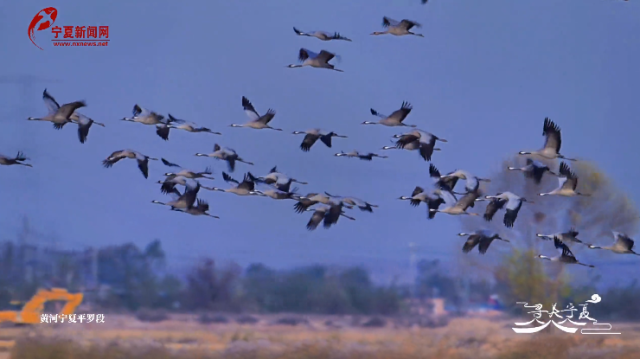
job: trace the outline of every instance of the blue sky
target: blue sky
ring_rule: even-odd
[[[596,162],[637,204],[640,200],[637,179],[640,175],[635,146],[638,130],[640,64],[640,3],[613,0],[465,1],[433,1],[423,7],[418,0],[298,1],[191,1],[187,5],[166,0],[107,3],[22,1],[3,3],[0,13],[0,45],[5,50],[0,75],[29,75],[60,81],[35,83],[26,94],[17,84],[0,83],[1,109],[0,153],[9,155],[21,150],[31,158],[35,168],[2,167],[0,239],[12,239],[27,214],[37,230],[51,235],[39,238],[70,248],[131,242],[143,245],[159,237],[174,266],[186,266],[202,255],[246,263],[260,261],[276,266],[322,263],[360,263],[381,268],[388,276],[405,271],[409,256],[407,242],[417,242],[423,255],[449,261],[459,253],[459,218],[444,215],[427,222],[424,208],[415,209],[395,199],[427,181],[428,164],[409,151],[389,151],[389,159],[369,162],[333,157],[340,150],[376,151],[400,130],[388,127],[359,125],[363,120],[373,120],[368,108],[389,114],[407,100],[415,107],[406,121],[449,140],[432,160],[444,173],[460,167],[480,176],[496,171],[502,160],[520,150],[538,149],[542,144],[541,128],[544,117],[552,118],[563,129],[563,154]],[[357,221],[345,221],[330,230],[306,231],[308,216],[292,212],[292,202],[201,191],[221,220],[180,215],[149,202],[164,199],[156,183],[168,169],[158,162],[150,164],[150,177],[146,181],[130,159],[105,170],[100,164],[112,151],[129,148],[197,170],[212,165],[218,187],[226,164],[192,154],[211,151],[215,142],[235,149],[255,166],[238,165],[234,176],[239,178],[246,169],[259,176],[275,165],[283,172],[310,183],[300,190],[357,196],[380,206],[374,214],[354,212]],[[58,9],[57,25],[109,25],[109,47],[52,47],[48,30],[36,34],[43,51],[32,45],[25,32],[37,11],[52,5]],[[82,112],[108,126],[92,128],[86,145],[79,144],[73,125],[56,132],[49,124],[25,121],[27,117],[47,114],[41,97],[44,87],[62,104],[84,98],[89,106]],[[167,143],[156,136],[153,128],[117,120],[130,114],[134,103],[224,132],[222,136],[173,131]],[[317,52],[324,49],[340,54],[343,73],[314,69],[288,69],[301,46]],[[248,120],[240,105],[243,94],[251,100],[260,113],[271,107],[278,112],[271,125],[286,129],[282,132],[231,128],[227,125]],[[302,137],[290,132],[316,127],[332,130],[350,137],[335,140],[332,150],[318,144],[307,154],[298,149]],[[382,16],[419,21],[425,38],[368,35],[381,29]],[[325,42],[293,34],[293,25],[302,30],[338,31],[354,42]]]

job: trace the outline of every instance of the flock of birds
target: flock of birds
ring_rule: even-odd
[[[171,210],[197,216],[219,217],[209,213],[209,203],[198,196],[200,189],[230,193],[240,196],[263,196],[278,200],[293,200],[296,213],[313,212],[306,226],[308,230],[314,230],[321,224],[327,229],[337,224],[341,217],[356,220],[344,211],[356,207],[365,212],[372,212],[377,206],[361,199],[322,193],[297,194],[298,187],[291,188],[293,183],[304,185],[308,183],[281,173],[275,166],[264,176],[256,176],[247,171],[240,181],[222,171],[222,180],[233,185],[225,188],[203,186],[198,179],[213,180],[211,167],[199,172],[184,168],[161,157],[161,161],[166,167],[181,169],[174,172],[167,172],[163,180],[158,181],[162,193],[172,196],[172,200],[164,202],[153,199],[152,203],[169,206]],[[490,181],[459,169],[442,175],[437,167],[430,163],[429,172],[431,180],[427,187],[416,186],[410,196],[398,197],[416,208],[423,202],[427,208],[427,219],[433,219],[438,214],[479,216],[480,214],[466,211],[478,202],[486,202],[483,218],[490,222],[498,211],[504,210],[503,221],[505,227],[512,228],[523,204],[533,202],[510,191],[485,196],[480,189],[481,183]],[[555,196],[570,197],[591,195],[577,191],[578,178],[566,161],[578,161],[561,154],[561,128],[547,117],[543,125],[544,147],[536,151],[520,151],[520,155],[527,156],[525,167],[508,167],[512,171],[521,171],[527,179],[538,185],[546,174],[558,177],[558,187],[548,192],[541,192],[538,196]],[[378,121],[363,121],[364,125],[380,125],[390,127],[409,127],[413,130],[393,136],[394,146],[383,146],[383,150],[398,149],[417,152],[424,161],[430,162],[438,142],[448,141],[404,121],[412,111],[411,103],[403,102],[399,108],[387,116],[371,108],[371,115],[377,117]],[[78,112],[87,103],[78,101],[61,105],[44,89],[43,99],[49,111],[46,116],[27,120],[51,122],[54,128],[60,130],[70,123],[76,124],[79,141],[85,143],[92,125],[106,126]],[[552,234],[536,234],[539,238],[552,240],[560,254],[554,258],[539,254],[539,258],[562,263],[594,266],[578,262],[566,243],[584,244],[593,249],[606,249],[615,253],[640,255],[633,251],[634,241],[625,234],[613,232],[615,241],[612,245],[603,247],[583,242],[577,238],[578,232],[572,229],[567,232]],[[135,104],[132,116],[121,120],[155,127],[158,136],[167,141],[171,129],[197,133],[202,132],[221,135],[221,133],[174,117],[170,114],[166,117]],[[229,125],[257,130],[266,129],[284,131],[270,125],[276,113],[272,108],[261,115],[244,95],[241,104],[249,119],[246,123]],[[288,65],[291,69],[306,66],[341,71],[328,62],[337,55],[325,50],[316,53],[302,47],[299,51],[299,64]],[[148,179],[149,161],[157,159],[130,149],[113,151],[102,163],[107,169],[124,159],[135,160],[144,177]],[[467,253],[477,246],[480,253],[485,254],[493,240],[510,241],[491,231],[481,229],[471,233],[458,233],[467,238],[462,250]],[[348,138],[333,132],[315,128],[304,131],[293,131],[295,135],[305,135],[299,148],[307,153],[319,141],[331,149],[333,138]],[[207,157],[226,162],[229,173],[233,173],[238,163],[254,165],[240,156],[235,150],[215,144],[211,153],[195,153],[198,157]],[[383,24],[387,31],[371,33],[375,35],[389,34],[397,36],[409,35],[422,36],[409,30],[420,27],[419,23],[405,19],[397,21],[384,16]],[[321,31],[305,32],[294,27],[295,34],[325,40],[353,41],[337,33],[330,33]],[[0,165],[19,165],[33,167],[23,153],[19,151],[15,157],[0,155]],[[375,158],[388,158],[375,153],[341,152],[334,156],[371,161]],[[536,158],[543,160],[561,160],[557,172]],[[463,192],[455,192],[459,180],[464,180]],[[182,192],[178,186],[185,187]]]

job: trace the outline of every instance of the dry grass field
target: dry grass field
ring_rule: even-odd
[[[393,322],[379,328],[366,328],[349,325],[351,318],[305,317],[309,323],[294,325],[272,325],[277,317],[260,317],[260,322],[252,325],[242,325],[234,323],[214,324],[199,324],[194,316],[174,316],[169,320],[157,323],[144,323],[127,316],[107,315],[105,324],[42,324],[32,327],[0,328],[0,359],[111,359],[120,358],[163,359],[249,359],[367,359],[492,358],[509,359],[546,358],[590,358],[627,359],[637,358],[640,351],[640,324],[614,324],[614,328],[623,335],[596,335],[566,334],[554,328],[547,328],[542,334],[516,335],[511,329],[513,321],[508,319],[461,318],[453,319],[446,326],[438,328],[403,328],[394,326]],[[335,324],[327,327],[326,319],[330,320]]]

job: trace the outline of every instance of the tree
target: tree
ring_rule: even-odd
[[[187,276],[186,298],[190,308],[197,309],[220,310],[237,310],[237,306],[241,304],[236,300],[237,294],[236,288],[241,272],[240,268],[237,265],[233,264],[221,269],[217,269],[214,260],[209,258],[201,259]]]
[[[628,198],[595,164],[585,161],[567,162],[578,177],[578,192],[591,194],[583,197],[538,196],[542,192],[549,192],[558,186],[557,176],[545,173],[540,184],[524,176],[521,171],[509,171],[508,167],[525,167],[525,156],[515,155],[502,163],[499,170],[489,177],[492,181],[482,189],[484,194],[492,195],[501,192],[509,191],[534,202],[523,204],[513,228],[508,230],[502,223],[503,211],[498,212],[489,224],[482,218],[461,218],[464,231],[468,232],[481,228],[488,228],[511,240],[511,248],[503,243],[494,243],[486,256],[468,256],[468,265],[493,269],[494,277],[506,298],[506,304],[522,301],[541,303],[554,302],[571,297],[570,276],[566,266],[556,263],[544,263],[535,256],[540,253],[554,257],[557,253],[552,242],[536,238],[536,233],[549,234],[568,231],[572,227],[580,233],[578,238],[588,243],[601,243],[614,240],[610,234],[612,230],[634,234],[638,225],[638,211]],[[601,251],[589,250],[586,245],[567,243],[578,260],[588,263],[591,258],[605,255]],[[589,276],[592,284],[598,278],[595,271],[588,271],[583,267],[579,269],[581,278]],[[559,161],[535,158],[557,172]],[[498,266],[491,266],[499,252],[506,253]],[[484,213],[484,206],[477,202],[473,211]]]

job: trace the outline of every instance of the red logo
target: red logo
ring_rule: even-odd
[[[91,26],[80,24],[76,26],[59,25],[53,26],[56,20],[58,13],[57,9],[53,7],[48,7],[38,12],[29,25],[28,32],[29,38],[34,45],[40,49],[43,50],[35,41],[35,32],[38,31],[49,29],[54,36],[51,40],[54,47],[84,46],[82,47],[108,46],[109,42],[109,26],[99,25],[101,26]]]
[[[33,44],[42,50],[42,48],[35,43],[35,31],[39,31],[47,29],[52,26],[55,21],[57,17],[57,9],[53,7],[48,7],[40,11],[35,15],[30,24],[28,30],[28,34],[29,38]]]

